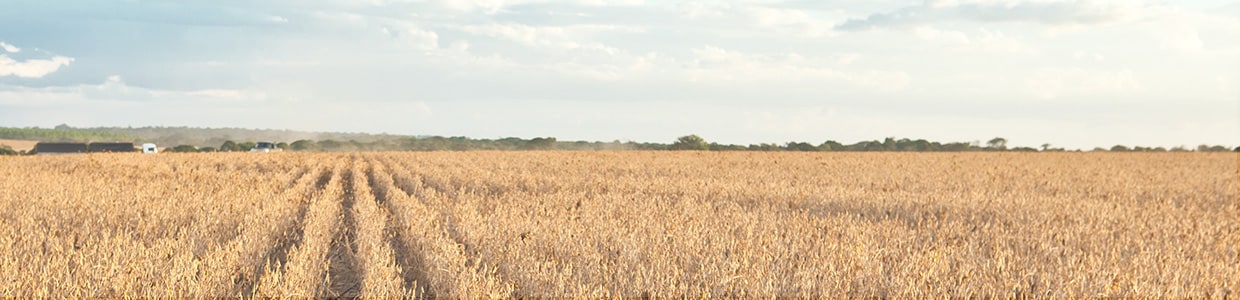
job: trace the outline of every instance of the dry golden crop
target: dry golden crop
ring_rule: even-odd
[[[356,296],[371,297],[967,297],[1236,297],[1240,289],[1240,162],[1235,154],[1207,153],[841,153],[553,152],[312,153],[104,154],[0,158],[0,292],[0,297]]]

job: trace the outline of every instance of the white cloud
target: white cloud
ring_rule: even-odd
[[[941,30],[928,26],[918,26],[912,30],[915,36],[924,40],[937,41],[945,41],[957,44],[965,45],[973,43],[964,32],[949,30]]]
[[[835,63],[841,65],[848,65],[853,63],[857,61],[863,57],[863,55],[855,53],[844,53],[842,54],[836,54],[831,56]]]
[[[542,70],[576,79],[584,79],[600,81],[655,82],[662,84],[680,84],[689,83],[711,86],[721,86],[731,89],[769,89],[785,85],[823,84],[885,92],[902,90],[911,83],[911,79],[905,72],[876,70],[847,70],[843,68],[858,60],[862,55],[848,53],[838,54],[825,54],[820,57],[808,57],[799,53],[776,54],[749,53],[710,45],[690,49],[691,55],[686,57],[654,52],[636,55],[620,49],[605,62],[589,62],[565,61],[547,64],[515,62],[503,67],[518,69],[528,73],[532,70]]]
[[[24,61],[18,61],[11,58],[6,55],[0,55],[0,76],[15,76],[25,78],[41,78],[60,69],[62,66],[66,66],[73,62],[73,58],[62,56],[55,56],[50,59],[32,59]]]
[[[5,54],[0,54],[0,77],[7,76],[15,76],[25,78],[41,78],[60,69],[63,66],[67,66],[73,62],[74,58],[56,55],[48,59],[30,59],[23,61],[19,61],[12,58]],[[14,53],[19,53],[21,49],[13,45],[4,42],[0,42],[0,46],[5,52]]]
[[[923,40],[940,42],[952,50],[963,52],[986,53],[1027,54],[1038,52],[1018,38],[1009,36],[1001,31],[979,28],[976,34],[971,34],[961,31],[946,29],[940,29],[930,26],[917,26],[911,30],[913,35]]]
[[[1141,83],[1131,70],[1109,71],[1098,71],[1079,68],[1065,68],[1055,69],[1050,68],[1040,70],[1026,79],[1026,87],[1028,92],[1033,95],[1045,99],[1053,99],[1065,95],[1107,96],[1122,95],[1134,95],[1147,90],[1145,86]]]
[[[223,89],[209,89],[182,91],[153,89],[128,85],[120,76],[112,75],[99,84],[87,84],[67,86],[31,87],[0,85],[0,106],[13,107],[60,107],[80,105],[98,105],[102,103],[110,103],[136,105],[155,102],[166,103],[193,103],[197,105],[208,105],[222,103],[248,103],[252,104],[272,100],[263,92]]]
[[[217,89],[189,90],[185,91],[148,88],[127,84],[120,76],[110,76],[100,83],[59,86],[30,87],[0,84],[0,116],[18,124],[42,125],[66,123],[82,126],[154,126],[163,125],[186,126],[219,126],[225,122],[237,126],[255,128],[290,128],[286,120],[300,120],[331,112],[307,113],[309,105],[290,99],[269,97],[264,91]]]
[[[17,47],[7,43],[0,41],[0,49],[2,49],[7,52],[14,53],[20,52],[22,50],[21,49]]]
[[[434,115],[433,111],[429,105],[424,101],[413,101],[409,102],[405,102],[404,106],[407,106],[403,109],[406,111],[409,111],[413,116],[421,118],[430,118]]]
[[[818,10],[798,8],[794,6],[776,5],[779,1],[749,1],[731,2],[709,1],[691,1],[680,3],[672,9],[682,17],[703,24],[707,22],[717,22],[719,29],[727,29],[732,34],[755,33],[749,30],[754,28],[760,29],[761,35],[768,36],[775,34],[800,38],[811,38],[832,37],[838,34],[833,27],[839,20],[833,19],[836,13],[828,13]]]
[[[554,46],[560,48],[574,48],[580,45],[567,37],[568,34],[566,29],[562,27],[538,27],[521,24],[486,24],[484,25],[473,25],[461,27],[462,31],[474,34],[516,42],[528,46]]]
[[[683,16],[690,18],[713,18],[722,17],[725,15],[724,10],[730,9],[731,5],[725,2],[705,1],[689,1],[678,4],[677,8]]]
[[[774,111],[744,112],[745,129],[773,135],[778,134],[792,134],[799,135],[826,130],[840,125],[841,121],[840,113],[835,108],[813,107],[795,109],[794,111]],[[809,141],[816,144],[821,141]]]
[[[446,8],[462,12],[481,12],[488,15],[493,15],[504,11],[511,6],[530,4],[561,4],[587,6],[630,6],[643,4],[644,0],[579,0],[575,1],[571,0],[445,0],[436,2]]]
[[[439,48],[439,35],[435,31],[429,30],[407,23],[392,23],[379,29],[383,34],[389,37],[413,48],[423,50],[431,50]]]
[[[440,45],[440,37],[439,33],[418,22],[406,19],[362,14],[345,11],[315,11],[312,16],[326,22],[330,26],[357,30],[360,35],[344,37],[353,41],[365,41],[369,39],[359,37],[375,37],[376,33],[394,45],[404,49],[413,49],[427,51],[438,49]]]
[[[19,61],[12,58],[5,54],[0,54],[0,76],[15,76],[25,78],[40,78],[58,70],[61,66],[66,66],[73,62],[74,58],[62,56],[54,56],[49,59],[31,59],[23,61]],[[0,42],[0,49],[10,53],[19,53],[21,49],[13,45],[4,42]]]
[[[1211,16],[1203,14],[1192,14],[1184,12],[1172,11],[1164,15],[1155,23],[1143,24],[1147,29],[1150,38],[1164,49],[1182,53],[1199,53],[1205,46],[1198,28],[1222,29],[1230,25],[1232,33],[1240,34],[1235,21],[1229,23],[1216,21]]]
[[[834,82],[880,90],[899,90],[905,88],[911,81],[908,75],[902,72],[878,71],[843,71],[831,66],[838,60],[810,58],[794,53],[779,55],[752,54],[728,50],[710,45],[693,49],[694,58],[688,61],[686,65],[688,78],[694,81],[725,83],[750,83],[773,82],[781,83],[815,81]]]
[[[505,40],[518,43],[527,46],[567,50],[583,48],[587,48],[609,52],[614,52],[614,48],[597,42],[591,42],[595,35],[606,32],[642,33],[646,29],[630,26],[584,24],[565,26],[533,26],[516,23],[501,24],[497,23],[489,24],[460,26],[455,29],[472,34]]]
[[[1094,52],[1089,52],[1081,50],[1076,50],[1072,55],[1072,59],[1078,60],[1100,62],[1105,60],[1106,56],[1100,53]]]
[[[764,28],[779,30],[803,36],[812,37],[830,37],[836,35],[833,24],[834,23],[809,15],[806,10],[782,8],[775,8],[756,6],[746,7],[745,11],[754,21],[757,26]]]
[[[1030,22],[1053,25],[1079,25],[1109,23],[1139,18],[1148,7],[1136,1],[1124,0],[928,0],[921,5],[908,7],[885,13],[876,13],[860,19],[851,19],[835,27],[840,30],[861,30],[874,28],[905,27],[927,24],[947,20],[967,20],[985,22]]]

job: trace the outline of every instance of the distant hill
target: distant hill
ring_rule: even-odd
[[[103,131],[94,131],[81,129],[67,128],[50,129],[38,128],[10,128],[0,127],[0,139],[21,140],[29,140],[47,142],[135,142],[143,138],[140,136],[111,132]]]
[[[395,138],[407,138],[411,136],[382,134],[323,132],[313,132],[267,129],[221,128],[169,127],[108,127],[76,128],[61,124],[55,128],[10,128],[0,127],[0,139],[29,140],[48,142],[118,142],[155,143],[162,146],[191,145],[198,147],[218,147],[226,141],[246,142],[267,141],[292,143],[297,140],[325,140],[354,141],[366,143]]]

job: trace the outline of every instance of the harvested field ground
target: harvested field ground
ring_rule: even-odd
[[[0,146],[7,146],[16,151],[29,151],[33,149],[38,142],[39,141],[27,140],[20,140],[0,139]]]
[[[353,297],[930,297],[1237,297],[1240,287],[1240,184],[1235,153],[920,153],[494,152],[434,152],[430,153],[323,153],[101,154],[42,157],[0,157],[0,289],[0,297],[213,297],[232,296]]]

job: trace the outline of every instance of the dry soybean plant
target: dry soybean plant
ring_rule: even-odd
[[[460,152],[309,154],[305,153],[108,154],[0,158],[0,275],[0,297],[221,297],[225,296],[492,297],[1236,297],[1240,283],[1240,182],[1235,154],[1187,153],[916,153],[496,152]]]

